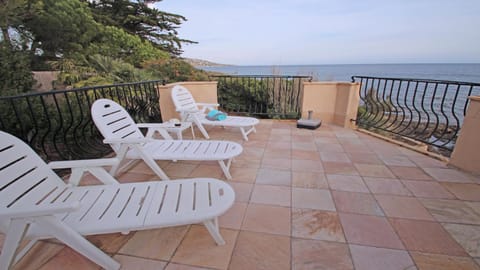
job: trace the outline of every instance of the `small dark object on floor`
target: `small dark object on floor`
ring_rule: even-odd
[[[175,123],[174,126],[176,127],[180,127],[181,125],[181,123]]]
[[[301,119],[297,121],[297,128],[300,128],[313,129],[311,130],[316,129],[321,126],[321,120],[317,119]]]

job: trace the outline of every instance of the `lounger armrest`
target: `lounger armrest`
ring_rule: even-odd
[[[140,123],[136,125],[139,128],[147,128],[147,132],[145,136],[145,138],[151,139],[155,133],[155,132],[159,133],[162,137],[163,139],[168,140],[172,140],[173,138],[171,137],[166,129],[167,127],[171,127],[173,125],[170,123]]]
[[[196,103],[197,106],[208,107],[216,107],[220,106],[219,104],[209,103]]]
[[[80,202],[76,201],[71,203],[51,204],[33,205],[30,207],[13,207],[1,212],[0,214],[0,218],[7,218],[11,219],[16,218],[23,218],[34,217],[64,213],[68,213],[76,209],[80,206]]]
[[[109,139],[104,139],[104,141],[103,142],[107,144],[141,144],[145,143],[150,142],[153,140],[149,138],[124,138],[126,139],[118,138],[111,138]]]
[[[175,110],[180,113],[188,113],[186,114],[191,113],[198,113],[203,111],[199,110],[192,110],[180,109]]]
[[[51,162],[47,165],[53,169],[71,169],[70,176],[67,183],[78,186],[80,182],[83,178],[84,173],[88,172],[97,178],[101,182],[104,184],[118,184],[117,180],[105,170],[104,166],[113,166],[118,164],[120,160],[116,158],[107,158],[103,159],[78,160],[68,161],[59,161]]]
[[[202,113],[206,113],[208,109],[209,110],[214,110],[218,108],[219,106],[219,104],[207,103],[196,103],[197,106],[201,108]]]
[[[171,123],[137,123],[137,127],[142,128],[163,128],[171,126]]]
[[[70,169],[84,167],[93,167],[112,166],[118,163],[118,159],[116,158],[106,158],[104,159],[98,159],[80,160],[60,161],[56,161],[48,163],[48,166],[53,169]]]

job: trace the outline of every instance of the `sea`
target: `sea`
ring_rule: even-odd
[[[480,63],[473,63],[471,64],[348,64],[326,65],[287,65],[239,66],[233,65],[202,67],[197,67],[207,71],[219,72],[230,75],[289,75],[287,76],[301,75],[312,76],[315,81],[352,81],[351,76],[367,76],[393,78],[426,79],[456,81],[476,83],[480,83]]]

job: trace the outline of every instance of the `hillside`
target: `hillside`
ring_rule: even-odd
[[[190,58],[184,58],[182,59],[193,66],[213,66],[226,66],[225,64],[221,64],[212,62],[205,60]]]

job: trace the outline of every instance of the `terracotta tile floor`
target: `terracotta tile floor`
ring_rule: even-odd
[[[240,132],[213,127],[209,132],[213,139],[232,139],[244,145],[244,151],[232,165],[231,171],[233,178],[230,182],[236,192],[236,201],[232,208],[219,219],[222,234],[227,243],[223,246],[216,246],[204,227],[197,225],[133,232],[128,235],[112,234],[87,237],[96,245],[122,263],[123,269],[165,270],[180,269],[353,269],[359,270],[394,269],[422,270],[480,269],[480,177],[470,175],[449,167],[443,162],[356,131],[325,125],[314,131],[297,129],[293,121],[262,120],[248,142],[242,142]],[[96,265],[70,249],[54,241],[41,241],[16,265],[15,269],[100,269]],[[172,178],[203,176],[224,178],[218,166],[211,162],[161,162],[160,164]],[[155,178],[142,162],[120,177],[122,182],[151,180]],[[0,249],[4,239],[0,234]]]

